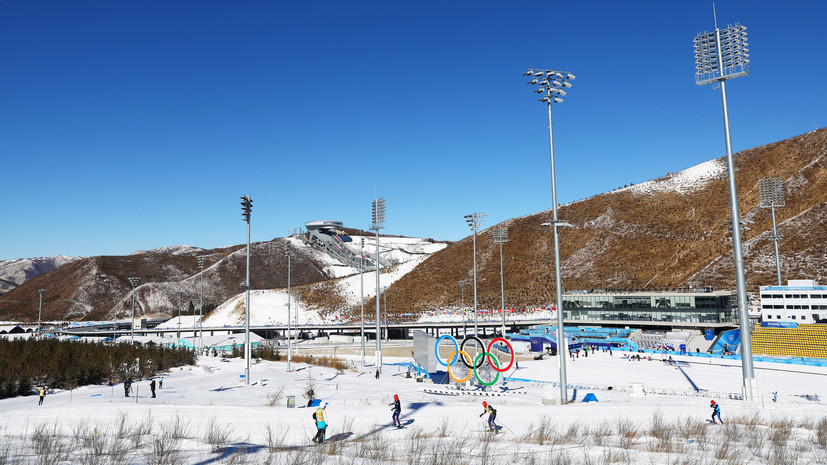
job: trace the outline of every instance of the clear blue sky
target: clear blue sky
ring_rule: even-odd
[[[313,2],[223,1],[6,1],[0,8],[0,148],[3,200],[0,227],[0,259],[58,255],[116,255],[180,243],[208,248],[246,242],[238,196],[253,196],[252,240],[279,238],[310,220],[339,220],[352,227],[368,228],[374,190],[387,200],[386,233],[457,241],[470,233],[462,215],[475,211],[488,213],[486,225],[551,208],[546,109],[521,74],[529,67],[561,69],[578,76],[564,103],[553,107],[559,201],[565,203],[677,171],[724,154],[720,91],[695,85],[692,40],[698,32],[714,29],[711,2],[635,1],[571,2],[319,1]],[[718,1],[718,24],[742,23],[748,27],[752,75],[727,83],[735,151],[787,138],[827,125],[825,2]]]

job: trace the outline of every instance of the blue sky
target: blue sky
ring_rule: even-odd
[[[270,240],[313,220],[339,220],[352,227],[368,228],[374,191],[387,200],[386,233],[457,241],[470,233],[462,215],[475,211],[489,214],[485,226],[551,208],[546,109],[521,74],[529,67],[561,69],[578,76],[564,103],[553,106],[559,201],[565,203],[677,171],[724,154],[720,91],[695,85],[692,40],[698,32],[714,29],[711,2],[544,2],[341,2],[199,1],[59,1],[5,2],[0,8],[0,151],[4,197],[0,237],[0,259],[58,255],[117,255],[182,243],[207,248],[246,242],[246,227],[241,218],[239,196],[253,196],[252,240]],[[827,4],[813,1],[771,2],[763,1],[718,1],[719,25],[738,23],[748,26],[752,75],[727,83],[733,144],[736,151],[788,138],[827,125],[823,26]]]

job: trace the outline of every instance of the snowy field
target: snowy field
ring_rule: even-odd
[[[82,387],[71,392],[50,392],[41,407],[36,396],[0,400],[0,464],[16,463],[221,464],[225,463],[274,464],[368,464],[391,463],[423,464],[552,463],[708,463],[827,463],[827,410],[821,396],[827,380],[827,369],[756,362],[755,371],[762,399],[754,404],[726,398],[741,391],[741,368],[730,361],[676,359],[678,367],[659,360],[630,361],[601,352],[568,362],[568,379],[576,402],[565,405],[543,403],[543,399],[556,399],[560,390],[549,383],[557,379],[556,360],[522,360],[507,376],[527,381],[502,381],[485,391],[474,385],[461,392],[454,386],[421,383],[407,376],[407,368],[387,364],[377,381],[374,366],[360,367],[359,356],[348,359],[355,367],[341,372],[328,368],[295,363],[293,373],[286,372],[286,363],[261,361],[251,367],[251,386],[243,384],[244,360],[204,357],[197,366],[174,369],[164,376],[163,388],[151,399],[148,379],[133,384],[133,396],[125,399],[123,385]],[[328,442],[320,446],[311,442],[315,427],[303,393],[311,386],[327,406]],[[487,432],[481,401],[487,401],[497,409],[498,435]],[[401,396],[403,429],[390,427],[393,394]],[[708,424],[710,395],[721,405],[724,426]],[[629,383],[642,383],[646,394],[638,397],[627,392]],[[286,396],[296,396],[296,408],[286,408]],[[591,392],[599,402],[581,402]],[[411,361],[384,357],[386,363]]]

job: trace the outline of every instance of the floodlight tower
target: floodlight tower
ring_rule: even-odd
[[[376,282],[376,365],[380,375],[382,371],[381,340],[380,300],[380,264],[379,241],[379,230],[384,228],[384,224],[386,217],[385,198],[373,199],[372,206],[372,223],[369,230],[376,230],[376,258],[375,262]]]
[[[134,347],[134,327],[135,321],[134,317],[135,303],[135,290],[140,280],[138,277],[131,277],[127,279],[130,283],[132,288],[132,319],[130,327],[131,329],[131,342]]]
[[[250,244],[250,222],[252,206],[252,200],[250,196],[245,195],[241,197],[242,218],[247,224],[247,240],[246,263],[247,267],[246,274],[246,279],[243,284],[246,292],[245,311],[246,315],[245,334],[245,357],[246,361],[245,372],[245,384],[250,385],[250,360],[251,356],[250,335]]]
[[[742,390],[744,400],[753,401],[758,400],[758,389],[754,374],[747,304],[747,299],[740,228],[740,220],[736,188],[726,92],[726,80],[750,74],[748,68],[749,61],[746,27],[737,23],[722,30],[718,28],[715,16],[715,31],[699,33],[694,40],[696,71],[695,76],[696,84],[700,86],[712,83],[721,89],[731,215],[737,294],[738,315],[740,329],[743,383]]]
[[[201,281],[199,315],[199,349],[202,350],[204,349],[203,342],[203,295],[204,285],[203,278],[204,274],[205,256],[198,256],[198,264],[201,271]]]
[[[503,257],[502,248],[503,243],[508,242],[508,230],[506,226],[501,226],[496,228],[492,231],[493,235],[493,241],[499,244],[500,252],[500,263],[501,285],[501,310],[503,321],[501,336],[505,338],[506,330],[505,314],[504,291]]]
[[[560,371],[560,401],[562,405],[568,402],[567,391],[566,364],[565,353],[567,349],[564,330],[562,304],[562,290],[558,227],[569,225],[565,222],[558,220],[557,205],[556,180],[552,123],[552,103],[562,103],[567,89],[572,87],[571,81],[576,77],[570,73],[548,69],[530,69],[522,75],[532,78],[527,84],[539,86],[534,92],[543,96],[539,101],[547,103],[548,112],[552,201],[552,219],[554,251],[557,323],[557,348]]]
[[[38,321],[37,334],[37,338],[41,337],[42,330],[41,326],[42,304],[43,296],[45,295],[46,291],[45,289],[40,289],[38,290],[39,298],[39,306]]]
[[[782,280],[778,244],[778,240],[783,237],[777,233],[776,223],[775,208],[785,206],[783,179],[779,178],[767,178],[759,180],[760,206],[771,209],[773,232],[771,238],[774,244],[776,262],[777,280],[778,286],[782,286]]]
[[[364,313],[364,244],[365,238],[361,236],[360,241],[360,295],[361,315],[360,324],[361,346],[361,353],[362,367],[366,367],[365,356],[365,342]]]
[[[465,215],[464,218],[472,230],[473,236],[473,267],[474,311],[474,335],[478,337],[477,322],[477,315],[478,309],[477,305],[478,301],[477,296],[477,277],[476,254],[476,237],[480,227],[480,225],[484,220],[486,213],[479,213],[475,212],[468,215]]]
[[[462,311],[463,331],[463,337],[467,336],[466,321],[467,320],[465,307],[464,302],[464,288],[467,283],[467,280],[459,280],[458,283],[461,289],[461,307]]]
[[[288,239],[284,247],[284,252],[288,262],[288,300],[287,305],[288,309],[287,322],[288,323],[287,328],[288,352],[287,359],[287,371],[292,372],[291,358],[292,359],[291,325],[291,249],[291,245]]]

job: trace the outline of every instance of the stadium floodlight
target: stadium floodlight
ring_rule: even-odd
[[[246,318],[245,329],[245,357],[246,361],[245,372],[245,384],[250,385],[250,360],[251,356],[250,333],[250,242],[250,224],[252,205],[252,200],[250,196],[245,195],[241,196],[242,216],[247,225],[246,277],[246,279],[243,284],[246,292],[245,309]]]
[[[776,207],[781,207],[785,206],[783,179],[779,178],[766,178],[759,181],[760,207],[766,208],[770,208],[772,219],[772,234],[771,238],[774,244],[776,263],[777,279],[778,286],[782,286],[782,281],[778,241],[782,236],[777,233],[775,210]]]
[[[463,329],[463,337],[467,336],[466,322],[467,320],[465,307],[464,302],[464,288],[467,283],[467,280],[459,280],[458,283],[461,289],[461,307],[462,311]]]
[[[553,227],[553,234],[555,265],[556,304],[557,314],[557,348],[560,374],[560,401],[562,405],[568,402],[567,391],[566,364],[565,351],[566,353],[562,305],[562,291],[558,228],[562,223],[558,220],[557,205],[556,180],[552,124],[552,103],[562,103],[563,99],[556,95],[565,95],[563,88],[572,88],[570,81],[575,79],[574,75],[570,73],[544,69],[543,73],[558,78],[547,86],[539,86],[545,95],[541,101],[547,104],[548,112],[552,200],[552,221],[548,224]],[[533,68],[528,71],[538,71]]]
[[[42,306],[43,296],[45,295],[46,291],[45,289],[40,289],[38,290],[39,298],[39,306],[38,321],[37,334],[36,338],[40,338],[42,333],[42,322],[41,324]]]
[[[288,306],[287,325],[287,340],[288,344],[287,367],[288,372],[292,372],[292,366],[291,362],[292,358],[291,319],[291,245],[288,239],[284,246],[284,253],[288,262],[288,289],[287,293],[288,297],[287,308]]]
[[[386,217],[386,206],[384,197],[372,200],[372,223],[369,230],[376,230],[376,257],[375,261],[376,283],[376,364],[379,375],[382,373],[381,338],[380,292],[380,263],[379,240],[379,230],[384,228],[384,224]]]
[[[713,83],[721,89],[723,112],[731,217],[732,225],[740,224],[729,121],[726,92],[726,80],[748,75],[748,62],[746,28],[739,24],[720,30],[713,8],[715,31],[699,33],[693,41],[694,45],[696,66],[695,83],[700,86]],[[743,386],[742,387],[743,399],[749,401],[758,401],[758,389],[754,373],[748,311],[748,301],[745,279],[740,227],[732,227],[740,340],[742,359]],[[730,47],[725,55],[722,48],[725,44]]]
[[[501,337],[505,338],[506,332],[505,308],[504,295],[504,284],[503,261],[503,256],[502,247],[503,243],[508,242],[508,230],[507,226],[503,225],[493,229],[492,233],[494,242],[499,244],[500,252],[500,263],[501,285],[501,302],[502,326]]]
[[[203,295],[204,285],[203,278],[204,272],[205,256],[198,256],[198,264],[201,271],[201,283],[200,296],[199,319],[199,347],[202,351],[204,349],[203,342]]]
[[[134,347],[134,336],[135,314],[134,310],[135,308],[135,289],[138,285],[140,278],[136,277],[131,277],[127,279],[130,283],[132,288],[132,320],[130,325],[131,331],[131,342]]]
[[[365,356],[365,338],[364,315],[364,251],[363,253],[365,238],[361,236],[360,241],[360,297],[361,315],[360,324],[361,346],[361,353],[362,367],[366,367]]]
[[[473,233],[473,266],[474,312],[474,336],[478,338],[477,319],[478,308],[477,304],[478,302],[477,295],[477,277],[476,254],[476,238],[480,225],[484,220],[486,214],[475,212],[464,216],[465,220],[471,228]]]

